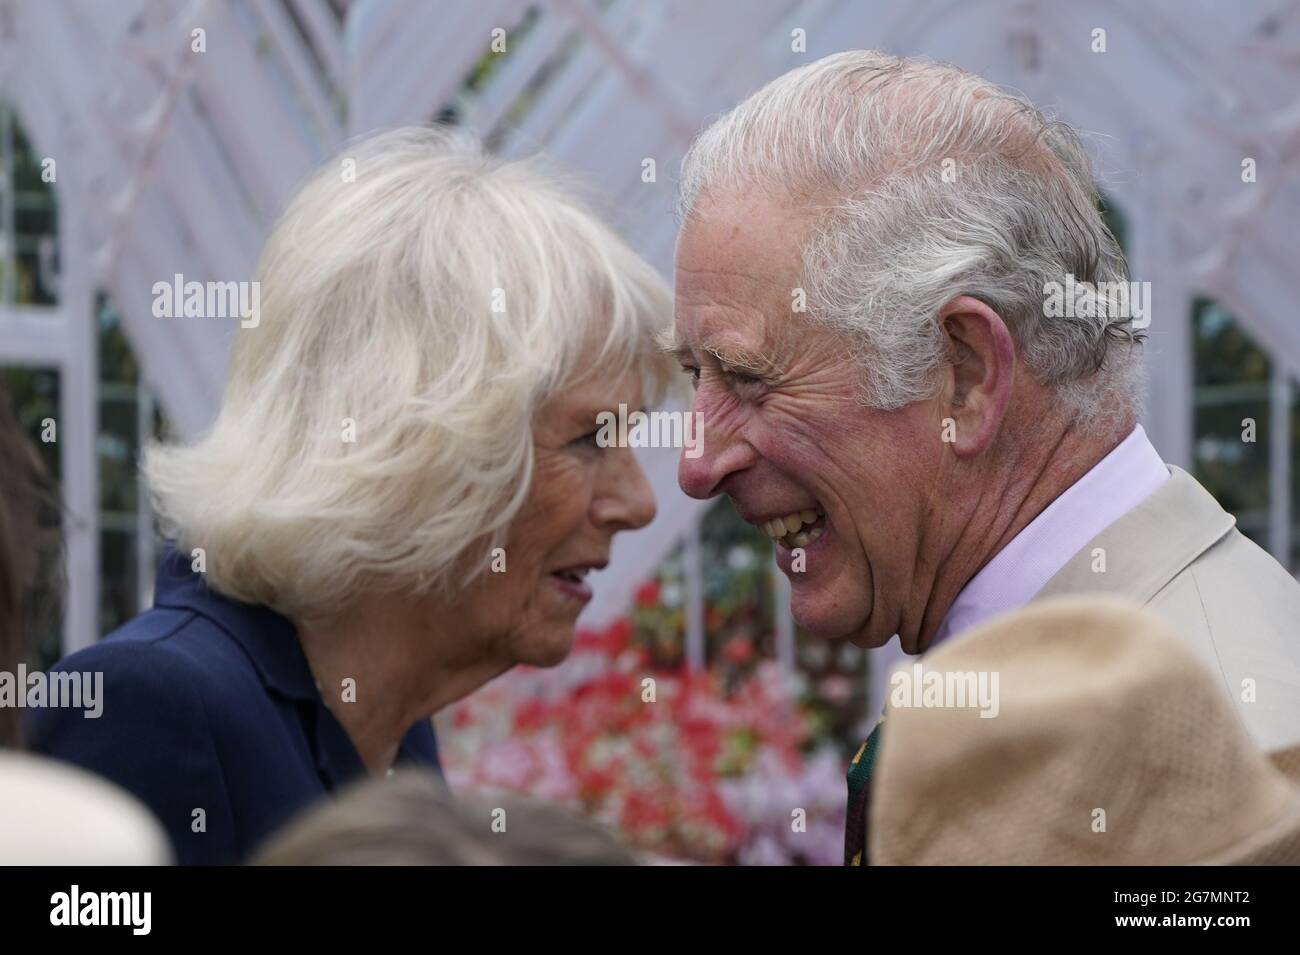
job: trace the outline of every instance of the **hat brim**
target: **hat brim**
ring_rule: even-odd
[[[1273,766],[1292,788],[1292,797],[1286,808],[1277,819],[1248,838],[1237,843],[1229,849],[1199,863],[1205,865],[1300,865],[1300,744],[1268,754]]]

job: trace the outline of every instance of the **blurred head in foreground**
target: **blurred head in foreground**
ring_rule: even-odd
[[[613,834],[554,805],[516,796],[455,798],[436,775],[412,770],[395,774],[392,778],[368,780],[292,822],[257,854],[253,863],[263,865],[634,865],[637,859]]]
[[[1164,622],[1131,603],[1107,597],[1055,599],[1006,615],[935,649],[920,662],[895,673],[872,782],[868,827],[871,864],[1076,865],[1300,864],[1300,746],[1266,755],[1254,745],[1219,681]],[[933,690],[915,685],[918,667],[924,684],[947,694],[940,705],[916,705]],[[980,699],[979,688],[992,688],[991,698]]]
[[[173,859],[172,849],[161,826],[139,801],[123,789],[98,776],[62,762],[32,754],[0,751],[0,865],[169,865]]]

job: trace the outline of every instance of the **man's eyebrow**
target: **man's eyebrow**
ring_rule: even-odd
[[[780,375],[780,366],[772,357],[747,350],[732,343],[707,340],[700,345],[701,350],[712,356],[719,364],[731,369],[747,372],[759,377],[774,377]],[[688,365],[694,361],[694,351],[689,344],[677,336],[675,329],[669,329],[657,335],[657,343],[661,349],[683,364]]]
[[[729,342],[704,342],[701,347],[711,355],[724,367],[745,372],[758,377],[773,377],[779,373],[779,366],[770,356],[748,350]]]
[[[707,342],[702,344],[702,350],[712,356],[721,368],[726,371],[744,373],[755,377],[767,379],[781,377],[781,367],[774,359],[762,353],[752,352],[730,343],[721,343]]]

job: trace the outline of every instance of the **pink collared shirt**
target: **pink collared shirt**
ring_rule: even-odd
[[[1037,516],[967,583],[958,595],[930,646],[979,624],[999,614],[1028,604],[1062,567],[1094,537],[1157,490],[1171,475],[1139,424],[1130,435]]]

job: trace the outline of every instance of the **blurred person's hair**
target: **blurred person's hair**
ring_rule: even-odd
[[[368,779],[347,788],[336,798],[305,812],[269,839],[250,862],[261,865],[636,865],[637,858],[613,833],[556,805],[520,796],[454,796],[435,774],[417,770],[400,770],[391,777]],[[494,824],[504,823],[504,831],[496,831]]]
[[[143,467],[164,531],[185,549],[204,548],[210,584],[224,595],[299,617],[339,611],[366,589],[452,592],[482,574],[527,493],[533,460],[532,421],[540,405],[586,375],[617,377],[625,368],[641,371],[645,403],[654,405],[675,374],[655,337],[671,320],[671,298],[663,278],[537,161],[504,161],[490,156],[467,134],[411,126],[352,144],[314,175],[290,205],[266,242],[258,267],[260,320],[237,332],[222,409],[211,431],[195,444],[149,448]],[[358,441],[340,440],[346,419],[354,420]]]
[[[62,589],[55,579],[61,578],[60,537],[57,521],[60,511],[57,495],[37,451],[20,426],[6,390],[0,386],[0,671],[14,672],[19,664],[30,662],[32,636],[58,614],[58,595]],[[20,710],[12,707],[0,707],[0,746],[17,747],[21,744]],[[38,605],[33,596],[39,591],[47,591],[54,604]]]

